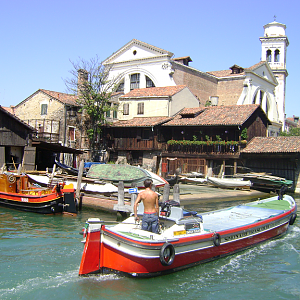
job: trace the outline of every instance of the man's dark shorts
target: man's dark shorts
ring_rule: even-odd
[[[145,230],[155,233],[158,233],[158,217],[156,213],[149,214],[145,214],[144,212],[142,220],[142,229]]]

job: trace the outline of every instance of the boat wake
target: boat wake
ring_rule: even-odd
[[[39,291],[43,289],[48,289],[57,288],[61,286],[65,285],[71,282],[76,282],[82,280],[78,276],[78,270],[74,271],[70,271],[65,273],[59,273],[55,275],[51,276],[39,277],[27,279],[18,284],[14,287],[10,288],[0,289],[0,294],[3,297],[7,297],[8,300],[13,298],[17,299],[19,297],[24,297],[24,295],[34,293],[35,291]]]

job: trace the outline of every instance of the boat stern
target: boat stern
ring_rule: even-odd
[[[101,271],[101,231],[102,226],[104,226],[102,221],[97,218],[90,218],[86,223],[83,236],[84,236],[84,243],[85,243],[79,270],[79,275],[87,275],[93,273],[97,273]]]

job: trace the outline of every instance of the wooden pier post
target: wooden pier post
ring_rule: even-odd
[[[114,210],[118,211],[121,215],[122,217],[126,217],[127,213],[129,213],[133,211],[131,205],[125,205],[125,200],[124,183],[123,181],[119,181],[118,186],[118,204],[115,204],[113,208],[113,210]]]
[[[133,213],[134,210],[134,204],[136,200],[138,193],[138,192],[136,193],[131,193],[131,207]],[[136,188],[137,190],[137,186],[136,183],[132,183],[131,186],[131,188]]]
[[[169,200],[170,190],[170,186],[167,182],[164,186],[163,191],[163,200],[161,201],[165,202]]]
[[[173,200],[179,203],[180,203],[180,191],[179,184],[175,184],[173,188]]]

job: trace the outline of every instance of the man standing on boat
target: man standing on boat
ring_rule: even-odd
[[[137,209],[139,202],[143,201],[144,208],[144,212],[142,220],[142,229],[145,230],[155,233],[158,233],[159,217],[159,213],[158,194],[151,190],[151,189],[153,182],[151,179],[146,179],[144,182],[145,190],[139,193],[135,202],[134,207],[134,212],[135,220],[138,221],[140,217],[137,217]]]

